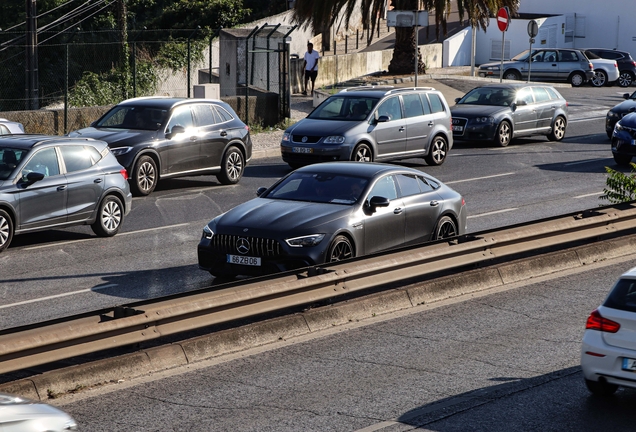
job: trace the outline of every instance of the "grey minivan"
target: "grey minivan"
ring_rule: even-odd
[[[391,87],[364,86],[344,90],[326,99],[305,118],[292,126],[285,131],[281,143],[282,159],[293,168],[313,163],[343,160],[366,162],[423,157],[428,165],[442,165],[453,144],[450,121],[450,109],[442,93],[430,87],[395,88]]]

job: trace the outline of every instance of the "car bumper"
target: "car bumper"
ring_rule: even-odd
[[[349,144],[333,145],[304,145],[296,143],[286,143],[281,143],[281,155],[284,162],[289,163],[307,164],[319,162],[342,161],[346,161],[350,160],[352,148]]]
[[[497,128],[497,124],[474,124],[468,123],[464,126],[464,130],[460,132],[453,131],[453,140],[466,141],[483,141],[495,139],[494,138]]]
[[[608,383],[627,387],[636,388],[636,372],[622,370],[623,358],[629,358],[636,359],[636,350],[631,350],[607,345],[603,340],[602,333],[594,330],[586,330],[583,339],[581,354],[581,365],[584,376],[587,380],[598,381],[600,377],[604,377]]]
[[[636,156],[636,138],[632,137],[628,132],[622,131],[623,132],[613,133],[612,140],[612,152],[616,154],[621,154],[625,155]]]

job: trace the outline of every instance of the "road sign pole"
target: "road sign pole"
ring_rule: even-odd
[[[509,11],[507,7],[501,7],[498,11],[496,16],[497,22],[498,27],[502,33],[501,63],[500,66],[500,83],[503,79],[503,66],[505,50],[505,33],[509,27],[510,21],[510,15]]]
[[[415,75],[414,84],[416,88],[418,84],[418,68],[419,64],[418,47],[419,40],[418,35],[419,31],[418,10],[416,10],[415,13]]]
[[[528,68],[528,77],[527,82],[530,82],[530,78],[532,59],[532,45],[535,41],[534,37],[538,35],[538,24],[535,20],[531,20],[528,24],[527,29],[528,34],[530,38],[529,41],[530,45],[529,49],[528,60],[529,65]]]
[[[532,57],[532,44],[534,40],[535,39],[531,38],[529,40],[530,44],[529,46],[528,61],[529,65],[528,70],[528,77],[527,81],[529,84],[530,80],[531,71]]]
[[[503,67],[504,57],[505,37],[505,31],[502,31],[502,46],[501,57],[500,76],[500,83],[502,82],[503,76]]]

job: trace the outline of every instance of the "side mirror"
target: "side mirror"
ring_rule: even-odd
[[[38,172],[29,172],[26,176],[26,178],[23,177],[22,181],[28,184],[32,184],[45,178],[45,174]]]
[[[382,115],[378,117],[377,121],[378,123],[382,122],[386,122],[390,121],[390,120],[389,116],[385,115]]]
[[[171,130],[166,134],[166,138],[169,139],[170,139],[177,134],[181,133],[185,133],[185,129],[183,126],[179,125],[174,125]]]
[[[630,94],[628,93],[624,93],[623,96],[624,99],[628,99],[630,98]]]
[[[389,199],[381,196],[374,196],[369,200],[369,205],[374,212],[377,207],[388,207],[390,202]]]
[[[457,103],[462,99],[459,97],[457,98],[456,99],[455,97],[454,102]]]
[[[256,192],[257,197],[258,196],[261,196],[267,189],[266,187],[259,187]]]
[[[91,127],[95,127],[95,126],[97,123],[97,121],[92,121],[94,122],[91,122],[89,126]]]
[[[523,100],[520,100],[515,102],[515,104],[518,106],[525,106],[527,105],[527,101]]]

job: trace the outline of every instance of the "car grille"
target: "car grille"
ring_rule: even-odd
[[[292,135],[292,142],[303,143],[316,143],[323,137],[319,136],[315,136],[297,135]],[[306,138],[305,142],[302,138]]]
[[[281,255],[281,245],[277,240],[254,237],[249,237],[234,235],[217,234],[212,237],[212,249],[216,252],[226,254],[235,254],[240,253],[237,248],[239,239],[245,239],[249,245],[249,250],[241,255],[264,257],[277,257]]]
[[[458,136],[464,135],[464,133],[466,129],[467,120],[466,118],[462,118],[452,117],[452,119],[453,135]],[[462,130],[456,130],[456,126]]]

